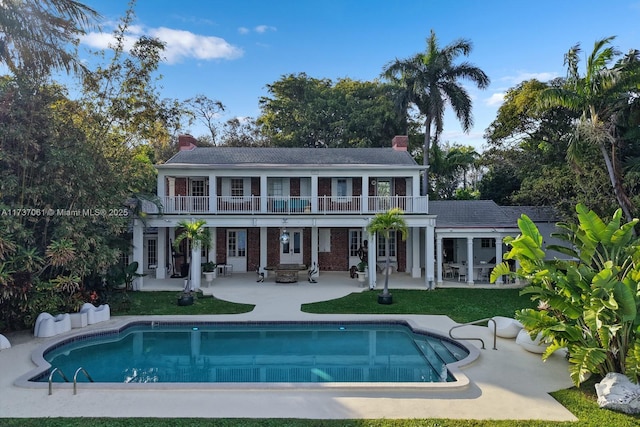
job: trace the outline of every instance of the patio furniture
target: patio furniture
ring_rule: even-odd
[[[532,340],[530,337],[528,332],[523,328],[518,334],[516,338],[516,343],[520,345],[525,350],[533,353],[540,354],[544,353],[549,345],[545,343],[541,342],[542,337],[539,333],[536,338]]]
[[[451,264],[447,263],[445,264],[443,264],[443,268],[444,278],[452,278],[452,280],[455,276],[455,271]]]
[[[71,330],[71,322],[69,314],[60,314],[55,317],[48,313],[44,312],[37,317],[34,329],[34,337],[51,337]]]
[[[218,275],[225,276],[232,276],[233,272],[233,265],[229,264],[217,264],[218,274]]]
[[[86,312],[80,312],[76,313],[70,313],[70,317],[71,325],[72,328],[79,328],[86,327],[88,324],[88,317]]]
[[[86,313],[87,317],[87,321],[89,325],[109,320],[110,318],[110,308],[108,304],[104,304],[97,307],[90,303],[84,303],[80,310],[80,313]]]
[[[307,266],[302,264],[280,264],[276,266],[266,267],[265,270],[275,271],[276,283],[298,283],[298,275],[299,271],[307,270]]]
[[[518,321],[512,318],[500,316],[495,316],[492,318],[495,322],[489,322],[488,326],[492,333],[495,327],[495,333],[498,337],[505,338],[516,338],[519,332],[523,329],[523,325]]]
[[[9,341],[4,335],[0,334],[0,350],[5,349],[7,349],[11,347],[11,345]]]

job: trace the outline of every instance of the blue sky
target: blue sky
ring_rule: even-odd
[[[279,80],[282,75],[304,72],[314,78],[372,80],[378,77],[386,63],[397,58],[406,58],[425,49],[425,40],[431,29],[435,31],[441,47],[460,37],[471,40],[474,48],[468,60],[485,71],[493,83],[484,91],[468,87],[473,100],[474,128],[464,135],[453,114],[446,115],[443,140],[483,148],[483,132],[494,118],[504,92],[523,80],[534,77],[544,80],[564,75],[563,56],[570,47],[579,42],[587,53],[596,39],[616,35],[615,45],[622,51],[640,47],[640,0],[536,0],[448,0],[385,0],[138,0],[135,7],[137,18],[131,35],[154,35],[167,43],[166,61],[160,68],[162,97],[185,99],[200,93],[222,102],[227,108],[221,120],[237,117],[257,117],[260,113],[258,101],[261,96],[267,96],[266,85]],[[104,47],[116,22],[125,12],[128,0],[84,0],[103,16],[103,34],[92,33],[83,39],[81,47]],[[204,133],[201,127],[195,126],[190,131],[197,136]]]

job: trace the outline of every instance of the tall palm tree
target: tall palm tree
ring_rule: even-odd
[[[481,69],[465,61],[459,64],[453,64],[460,55],[468,56],[472,49],[471,41],[463,39],[456,40],[443,48],[439,47],[435,33],[432,29],[430,35],[427,39],[427,47],[425,51],[403,60],[398,59],[386,65],[382,76],[403,89],[400,93],[402,100],[398,101],[398,105],[417,107],[421,114],[425,116],[425,131],[423,151],[423,160],[426,170],[429,165],[429,153],[433,127],[436,139],[443,129],[443,120],[446,103],[451,106],[460,122],[464,131],[468,132],[474,123],[471,112],[472,102],[467,90],[458,81],[464,79],[469,80],[481,89],[487,88],[491,80]],[[428,169],[423,178],[422,194],[427,195],[429,190]]]
[[[184,220],[177,223],[178,227],[182,228],[182,232],[177,236],[174,242],[174,249],[178,252],[180,243],[185,239],[191,244],[191,251],[189,259],[189,282],[190,290],[194,290],[199,287],[200,269],[200,252],[202,248],[209,248],[211,244],[211,236],[209,228],[205,227],[207,221],[200,219],[201,220],[188,221]]]
[[[575,131],[566,156],[572,161],[579,161],[580,144],[595,144],[599,149],[603,158],[616,199],[628,221],[633,218],[634,207],[623,186],[622,170],[617,152],[620,140],[616,134],[616,126],[620,113],[637,97],[640,83],[640,70],[638,66],[638,51],[633,51],[616,63],[611,65],[620,54],[611,44],[615,37],[609,37],[595,41],[593,49],[586,62],[583,76],[579,70],[580,45],[573,46],[565,56],[564,63],[567,67],[567,77],[565,86],[549,88],[541,92],[539,101],[542,108],[562,107],[581,114],[575,126]]]
[[[83,68],[75,53],[67,51],[69,44],[78,45],[78,36],[85,34],[85,30],[100,16],[95,10],[75,0],[2,0],[0,4],[0,63],[4,63],[14,74],[22,71],[35,75],[47,74],[51,68],[77,71]]]
[[[403,217],[403,211],[399,208],[393,208],[384,213],[377,213],[368,224],[367,229],[369,233],[381,236],[385,239],[385,254],[386,258],[385,265],[385,281],[383,291],[381,295],[384,300],[391,301],[391,295],[388,289],[390,258],[389,240],[392,232],[400,232],[403,242],[406,238],[408,230],[407,224]]]

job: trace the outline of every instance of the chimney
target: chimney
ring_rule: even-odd
[[[179,135],[178,140],[179,151],[188,151],[192,150],[196,147],[195,143],[196,139],[191,135],[189,134],[185,134],[183,135]]]
[[[397,151],[407,151],[408,149],[408,136],[400,135],[396,135],[392,140],[392,148]]]

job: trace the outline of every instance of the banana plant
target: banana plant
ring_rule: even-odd
[[[638,314],[640,307],[640,240],[633,235],[638,218],[621,225],[622,210],[618,209],[609,222],[605,222],[594,212],[580,203],[576,208],[578,223],[557,223],[560,232],[553,235],[562,241],[563,245],[549,245],[547,249],[563,253],[568,259],[548,259],[542,245],[543,239],[534,223],[524,214],[517,222],[521,233],[517,238],[510,237],[504,240],[511,248],[504,258],[518,260],[521,268],[511,273],[507,261],[495,267],[490,277],[493,283],[502,275],[516,276],[529,283],[520,293],[530,295],[532,300],[539,302],[538,309],[524,309],[517,312],[516,317],[533,338],[540,333],[549,346],[543,356],[544,360],[558,350],[566,348],[569,356],[571,378],[577,386],[591,373],[605,375],[610,372],[624,373],[637,384],[640,373],[640,321]]]

